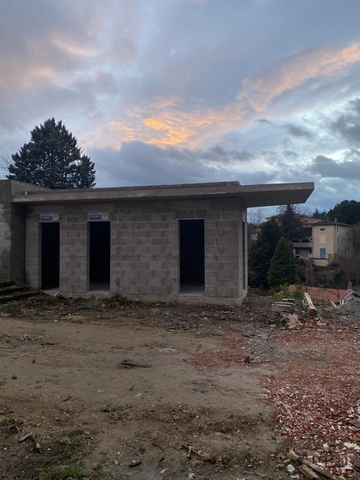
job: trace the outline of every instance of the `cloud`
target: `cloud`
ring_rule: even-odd
[[[239,103],[246,109],[254,110],[259,113],[266,111],[272,101],[289,91],[295,90],[310,82],[315,81],[338,74],[360,62],[360,42],[355,42],[344,48],[328,47],[312,47],[295,53],[275,63],[270,67],[255,74],[250,77],[243,80],[243,87],[239,92],[237,96]]]
[[[345,139],[356,145],[359,145],[360,139],[360,99],[358,98],[349,102],[349,111],[345,113],[339,115],[337,119],[330,124],[330,128],[335,134],[339,135]]]
[[[26,5],[20,0],[15,0],[11,2],[2,2],[2,14],[0,18],[0,27],[3,37],[6,41],[1,42],[0,51],[0,68],[2,73],[0,81],[0,91],[5,92],[15,92],[21,89],[28,89],[43,85],[55,79],[57,75],[68,74],[82,66],[97,53],[98,47],[96,39],[88,29],[91,13],[90,11],[70,8],[66,0],[62,5],[44,0],[34,0],[30,5]]]
[[[355,178],[360,178],[360,151],[353,151],[350,157],[352,159],[345,159],[341,161],[337,161],[331,158],[324,156],[320,155],[314,158],[309,169],[312,173],[319,175],[324,178],[334,179],[334,178],[351,180]]]
[[[138,141],[124,142],[119,150],[107,148],[90,150],[91,158],[96,164],[101,161],[102,171],[98,173],[98,182],[102,185],[110,184],[115,185],[123,184],[130,185],[166,183],[180,183],[205,181],[229,180],[229,177],[234,178],[238,175],[237,169],[238,165],[248,165],[254,157],[247,152],[225,150],[219,146],[205,150],[199,150],[179,149],[171,147],[165,149]]]
[[[276,109],[271,113],[272,104],[279,101],[285,95],[294,95],[298,102],[290,108],[298,111],[302,101],[306,103],[306,92],[316,87],[316,83],[325,79],[335,82],[336,76],[344,73],[360,62],[360,43],[353,43],[345,47],[313,47],[297,52],[243,80],[242,86],[232,101],[224,105],[207,108],[199,102],[185,103],[183,96],[184,79],[180,76],[175,83],[179,89],[161,94],[160,92],[128,110],[121,120],[114,119],[111,124],[112,131],[116,132],[117,142],[136,139],[163,147],[171,146],[198,148],[212,141],[217,144],[223,136],[239,128],[248,128],[254,123],[270,123]],[[290,135],[310,139],[312,135],[309,130],[289,122],[285,127]],[[321,89],[312,99],[312,105],[323,98]],[[258,119],[258,113],[267,113],[267,119]],[[290,106],[288,97],[285,102]],[[160,80],[162,74],[160,69]]]
[[[294,124],[288,123],[284,125],[284,127],[289,134],[290,135],[299,138],[312,139],[313,135],[310,131],[300,126]]]
[[[3,40],[0,44],[0,149],[11,155],[29,140],[29,131],[50,117],[62,120],[96,164],[98,187],[108,185],[238,180],[243,184],[315,180],[329,202],[339,195],[351,173],[358,173],[358,158],[360,106],[360,45],[358,29],[358,0],[348,0],[345,9],[342,3],[319,0],[315,3],[308,0],[289,5],[288,0],[225,1],[179,0],[152,3],[145,0],[85,0],[54,2],[46,0],[3,0],[0,28]],[[311,198],[323,203],[322,197],[315,192]]]
[[[299,158],[299,154],[297,152],[289,150],[284,150],[282,153],[284,157],[285,158],[293,161],[298,159]]]

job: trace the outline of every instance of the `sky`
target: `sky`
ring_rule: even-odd
[[[360,201],[360,0],[100,0],[0,0],[0,155],[2,160],[1,179],[6,177],[6,158],[19,151],[23,144],[29,142],[31,130],[50,118],[61,121],[77,139],[78,144],[96,165],[96,187],[104,187],[230,181],[237,180],[243,185],[315,181],[315,190],[304,206],[310,212],[328,210],[345,199]]]

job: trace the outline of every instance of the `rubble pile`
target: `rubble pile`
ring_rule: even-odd
[[[355,298],[345,303],[340,305],[334,310],[333,315],[333,320],[344,323],[350,322],[351,323],[360,323],[360,299]]]
[[[347,478],[359,479],[360,426],[360,325],[352,323],[334,324],[319,318],[303,321],[297,330],[284,331],[276,335],[279,348],[294,353],[291,357],[277,364],[279,375],[264,377],[263,382],[267,390],[267,398],[278,408],[277,421],[277,430],[279,434],[286,437],[296,446],[303,445],[310,460],[320,467],[335,475],[343,475]],[[301,352],[301,358],[296,356],[296,352]],[[307,355],[309,361],[304,364]]]

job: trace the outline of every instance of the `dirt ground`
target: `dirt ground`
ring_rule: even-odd
[[[196,306],[162,304],[121,303],[120,299],[62,300],[41,295],[0,307],[0,479],[16,480],[83,478],[100,479],[209,479],[252,480],[261,478],[278,480],[289,478],[285,471],[287,449],[318,449],[322,455],[327,433],[317,416],[310,426],[296,420],[293,401],[303,401],[303,411],[311,397],[305,395],[304,390],[322,384],[320,379],[308,382],[309,377],[330,368],[332,356],[323,349],[335,347],[329,340],[342,335],[348,350],[351,337],[353,354],[349,371],[343,370],[342,390],[349,402],[336,407],[336,417],[353,418],[353,436],[346,435],[341,441],[354,441],[357,430],[356,401],[359,397],[359,330],[351,323],[349,314],[321,322],[305,321],[292,330],[288,329],[282,315],[271,311],[271,301],[266,298],[251,296],[240,307]],[[55,468],[84,466],[84,471],[63,475],[53,473]],[[355,416],[346,412],[354,403]],[[324,430],[314,434],[317,427]]]

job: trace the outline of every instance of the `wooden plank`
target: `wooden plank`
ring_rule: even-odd
[[[306,291],[304,294],[305,300],[307,304],[309,312],[309,316],[314,317],[318,316],[317,315],[317,310],[314,305],[310,296]]]

